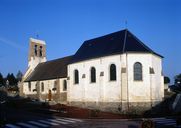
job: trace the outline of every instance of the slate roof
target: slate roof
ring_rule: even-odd
[[[25,81],[25,82],[32,81],[48,80],[50,79],[63,78],[67,77],[67,65],[73,63],[77,62],[91,59],[101,57],[118,54],[134,52],[141,53],[151,53],[156,55],[160,57],[162,57],[162,56],[156,53],[148,47],[135,36],[128,30],[127,29],[116,32],[103,36],[89,40],[85,41],[75,54],[75,55],[62,58],[38,64],[38,65],[35,69]]]
[[[71,61],[71,63],[73,63],[90,59],[112,55],[126,53],[133,52],[148,53],[152,53],[160,57],[162,57],[162,56],[156,53],[148,47],[135,36],[128,30],[126,29],[124,30],[123,30],[116,32],[103,36],[93,39],[85,41],[75,54]]]
[[[67,77],[67,66],[69,63],[72,57],[73,56],[70,56],[62,58],[49,61],[38,64],[38,65],[35,69],[25,81],[26,82],[31,81],[35,81],[46,80],[50,79],[63,78]]]

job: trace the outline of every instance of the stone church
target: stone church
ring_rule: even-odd
[[[162,71],[162,59],[163,57],[155,52],[147,46],[128,30],[126,29],[85,41],[84,42],[74,55],[61,58],[49,61],[46,60],[46,43],[41,40],[30,38],[28,62],[28,68],[24,76],[21,87],[21,94],[24,96],[29,97],[43,101],[47,100],[51,100],[68,105],[94,109],[99,109],[105,111],[112,111],[116,112],[125,111],[139,107],[140,108],[149,108],[162,101],[164,94],[164,85]]]

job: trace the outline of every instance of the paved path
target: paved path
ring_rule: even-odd
[[[13,124],[6,124],[5,128],[45,128],[50,127],[63,125],[68,126],[72,127],[70,126],[76,125],[80,123],[83,123],[83,120],[79,119],[67,118],[46,118],[48,119],[37,120],[33,120],[22,122],[17,122]]]
[[[152,118],[152,119],[155,123],[156,124],[156,128],[158,127],[158,128],[163,126],[164,127],[177,128],[181,128],[181,125],[176,125],[176,119],[170,118]]]

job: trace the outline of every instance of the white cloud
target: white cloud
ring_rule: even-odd
[[[20,50],[24,52],[26,52],[25,47],[24,47],[21,45],[17,43],[4,38],[0,37],[0,43],[6,44],[10,46]]]

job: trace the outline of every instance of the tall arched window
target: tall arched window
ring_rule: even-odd
[[[52,88],[57,88],[57,81],[54,81],[54,87]]]
[[[34,51],[36,57],[37,55],[37,45],[34,45]]]
[[[137,81],[141,81],[142,79],[142,64],[138,62],[137,61],[134,65],[134,80]]]
[[[78,70],[74,70],[74,84],[78,84],[79,82],[79,74]]]
[[[90,76],[91,80],[91,83],[95,83],[96,81],[96,70],[93,66],[90,71],[91,78]]]
[[[111,64],[110,67],[110,81],[115,81],[116,79],[116,65],[115,64]]]
[[[41,91],[44,92],[44,83],[42,81],[41,86]]]
[[[30,92],[31,90],[31,82],[28,82],[28,88]]]
[[[40,46],[39,53],[40,57],[42,57],[42,46]]]
[[[63,91],[66,91],[67,89],[67,81],[65,79],[63,82]]]

